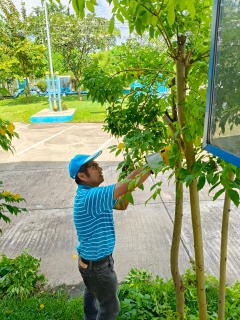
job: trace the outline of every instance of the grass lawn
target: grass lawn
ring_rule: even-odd
[[[49,109],[48,97],[38,96],[31,96],[31,103],[27,103],[25,96],[20,96],[14,100],[13,98],[9,99],[0,100],[0,118],[4,120],[8,120],[12,122],[17,122],[30,123],[30,117],[45,108]],[[101,104],[95,102],[95,103],[85,100],[79,101],[77,94],[72,96],[62,97],[62,101],[66,105],[68,109],[72,108],[76,108],[73,120],[70,122],[104,122],[106,115],[106,106],[101,106]]]
[[[84,314],[83,307],[83,301],[82,297],[77,297],[69,299],[64,291],[59,291],[54,293],[46,293],[38,294],[22,301],[18,298],[9,298],[5,297],[0,300],[0,319],[3,320],[72,320],[76,320],[83,319]]]

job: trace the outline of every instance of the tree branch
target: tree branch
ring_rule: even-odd
[[[195,59],[190,61],[189,63],[192,64],[201,59],[209,57],[210,50],[209,50],[205,52],[200,55]]]
[[[176,128],[173,123],[172,120],[168,114],[168,112],[165,112],[165,114],[162,118],[164,122],[168,125],[171,130],[173,135],[175,135],[177,131]],[[183,151],[185,148],[184,142],[181,137],[179,133],[178,132],[176,139],[180,141],[180,144]]]
[[[130,72],[139,71],[145,71],[154,72],[158,71],[156,72],[167,73],[174,74],[175,76],[175,73],[171,71],[163,69],[156,69],[140,68],[142,69],[136,68],[138,69],[124,69],[119,71],[112,75],[111,76],[110,78],[114,78],[117,74],[119,74],[123,72],[125,72],[132,71]]]

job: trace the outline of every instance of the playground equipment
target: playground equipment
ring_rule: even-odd
[[[62,112],[61,99],[60,80],[57,72],[56,75],[56,76],[52,75],[50,80],[50,78],[48,72],[46,75],[47,89],[49,90],[47,91],[50,109],[51,113],[53,108],[58,110]],[[58,101],[58,108],[57,105],[57,99]]]
[[[121,92],[124,94],[129,94],[131,91],[131,89],[138,92],[135,94],[139,94],[147,91],[148,92],[151,94],[156,95],[159,97],[163,97],[168,95],[168,89],[164,84],[166,83],[162,83],[158,81],[154,84],[156,84],[156,86],[154,89],[152,85],[147,84],[143,84],[138,80],[137,80],[132,83],[131,82],[130,88],[126,89],[125,89]]]
[[[57,73],[53,80],[52,81],[52,77],[50,77],[47,73],[46,81],[47,85],[47,91],[43,92],[38,89],[34,87],[30,88],[30,93],[32,94],[36,94],[42,96],[49,96],[49,91],[51,97],[48,98],[52,101],[52,104],[56,105],[57,98],[58,100],[59,98],[59,91],[62,96],[73,95],[77,95],[78,93],[77,91],[73,90],[72,89],[71,85],[70,76],[60,76],[59,77]],[[18,89],[13,96],[13,98],[17,98],[18,97],[22,94],[24,93],[24,88],[26,88],[26,80],[24,79],[22,83],[18,80]],[[79,92],[82,94],[87,94],[88,92],[87,90],[83,90]],[[56,97],[54,101],[54,96],[53,87],[54,89]],[[58,87],[60,84],[60,88]]]
[[[50,78],[48,72],[46,75],[47,90],[46,92],[42,92],[39,90],[35,88],[31,88],[30,91],[31,94],[37,94],[43,96],[48,96],[49,103],[50,107],[50,111],[57,107],[59,111],[62,111],[61,102],[61,94],[63,94],[63,92],[61,92],[60,85],[60,80],[57,72],[55,78],[53,75],[50,80]],[[27,83],[25,78],[22,83],[18,80],[18,89],[14,95],[13,94],[13,98],[17,98],[20,95],[24,93],[24,88],[27,88]],[[58,108],[57,105],[57,100],[58,102]]]
[[[143,92],[145,88],[147,89],[149,93],[154,95],[155,94],[160,97],[168,95],[168,89],[164,84],[157,81],[156,84],[156,89],[153,88],[153,86],[150,86],[147,84],[144,85],[139,82],[140,81],[136,81],[131,84],[131,88],[136,91],[137,89],[139,93]]]

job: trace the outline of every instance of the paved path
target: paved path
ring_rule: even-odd
[[[103,148],[103,154],[97,159],[104,169],[105,184],[116,182],[117,178],[116,170],[118,162],[122,160],[121,156],[115,158],[114,154],[109,152],[108,146],[119,142],[102,131],[102,124],[76,124],[72,123],[54,124],[27,124],[17,123],[16,126],[21,139],[14,139],[14,144],[16,151],[14,155],[0,150],[0,163],[1,179],[4,184],[4,189],[21,194],[27,201],[26,206],[29,212],[12,218],[12,224],[0,223],[3,233],[0,237],[0,254],[4,253],[10,257],[14,257],[27,248],[32,255],[38,258],[42,257],[41,270],[48,279],[49,285],[54,286],[65,284],[73,286],[78,284],[82,281],[77,269],[77,262],[74,258],[77,241],[72,219],[72,206],[76,187],[75,183],[68,175],[68,162],[76,153],[95,153],[99,148]],[[115,265],[119,281],[123,281],[128,272],[131,268],[146,269],[147,271],[166,279],[170,279],[170,249],[172,233],[174,206],[174,187],[173,183],[168,184],[167,177],[158,176],[163,182],[161,196],[145,205],[150,193],[150,188],[154,182],[151,176],[145,184],[145,191],[134,191],[135,205],[130,207],[125,211],[114,211],[117,243],[114,253]],[[200,193],[201,204],[205,262],[206,271],[218,277],[222,206],[223,199],[213,202],[205,189]],[[240,277],[240,239],[239,235],[240,225],[240,211],[233,208],[230,216],[229,233],[229,246],[227,276],[228,282],[234,283]],[[190,267],[189,259],[194,256],[191,221],[187,189],[185,195],[182,240],[179,259],[180,270],[183,272]]]

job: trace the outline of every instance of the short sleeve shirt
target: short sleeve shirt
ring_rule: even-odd
[[[78,185],[74,201],[73,216],[75,226],[78,238],[79,244],[76,248],[78,253],[87,260],[92,261],[100,260],[113,252],[115,245],[115,231],[113,215],[113,208],[117,200],[114,200],[114,194],[115,184],[107,186],[92,187],[83,185]]]

